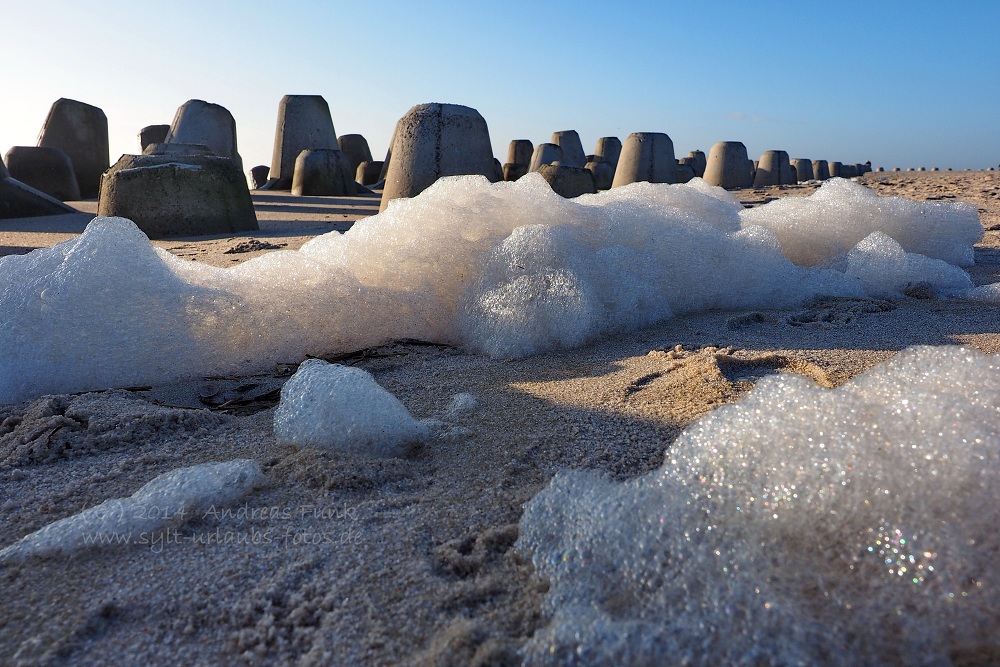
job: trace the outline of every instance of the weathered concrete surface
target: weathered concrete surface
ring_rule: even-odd
[[[597,192],[592,172],[585,168],[566,165],[546,164],[539,167],[538,172],[549,184],[556,193],[566,198],[571,198],[586,194],[592,194]]]
[[[745,146],[742,142],[732,141],[722,141],[714,144],[709,153],[703,178],[708,184],[729,189],[750,187],[753,183],[751,166]]]
[[[639,132],[630,134],[624,142],[613,182],[613,187],[619,187],[633,182],[668,183],[677,183],[676,164],[672,140],[665,133],[649,132]]]
[[[296,161],[291,191],[294,196],[355,196],[357,191],[354,177],[357,170],[351,168],[350,159],[343,151],[329,149],[311,149],[302,151]]]
[[[101,175],[110,165],[107,116],[100,108],[79,101],[62,98],[52,104],[38,139],[37,146],[56,148],[67,154],[72,162],[77,181],[83,198],[91,198],[97,196],[100,186]]]
[[[5,160],[11,177],[60,201],[75,201],[82,198],[71,160],[62,150],[50,147],[14,146],[6,153]]]
[[[321,95],[286,95],[280,100],[270,170],[270,181],[263,189],[287,190],[291,188],[295,162],[302,150],[311,149],[340,149],[328,104]]]

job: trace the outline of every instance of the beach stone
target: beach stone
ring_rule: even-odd
[[[296,160],[291,194],[301,196],[356,196],[356,187],[354,178],[357,168],[352,169],[349,158],[343,151],[330,149],[308,149],[302,151]]]
[[[752,164],[749,160],[745,146],[742,142],[732,141],[721,141],[714,144],[709,152],[706,163],[706,167],[703,178],[709,184],[727,189],[744,188],[749,187],[753,184],[751,168]]]
[[[250,169],[250,176],[251,188],[255,190],[260,188],[267,182],[269,173],[269,167],[266,165],[258,165]]]
[[[352,174],[356,173],[359,165],[364,162],[371,162],[373,158],[367,141],[363,135],[359,134],[347,134],[338,137],[338,143],[339,149],[348,159],[351,166],[350,170]]]
[[[685,163],[683,164],[678,164],[676,172],[677,183],[686,183],[695,178],[695,172],[694,165],[689,163]]]
[[[82,198],[70,158],[62,150],[48,147],[14,146],[7,153],[5,158],[10,177],[15,179],[60,201],[74,201]]]
[[[241,173],[243,168],[237,145],[236,122],[231,113],[223,106],[197,99],[193,99],[186,102],[178,108],[164,143],[169,144],[175,143],[207,146],[214,155],[232,159]]]
[[[100,188],[101,175],[110,165],[108,125],[106,114],[100,108],[71,99],[62,98],[54,102],[44,123],[37,143],[39,147],[58,148],[68,155],[72,163],[82,198],[96,197]]]
[[[557,145],[562,149],[562,161],[565,165],[583,168],[586,163],[585,153],[578,133],[574,130],[565,130],[553,133],[550,142]]]
[[[334,126],[326,100],[321,95],[285,95],[279,103],[277,122],[270,169],[270,179],[263,189],[290,190],[292,183],[296,158],[305,149],[329,149],[340,150]]]
[[[613,136],[599,138],[596,143],[594,155],[609,162],[616,168],[619,162],[622,146],[620,138]]]
[[[232,159],[211,155],[124,155],[107,172],[103,178],[97,215],[126,217],[134,222],[150,238],[234,233],[259,229],[245,178]]]
[[[553,191],[565,198],[571,198],[586,194],[592,194],[597,192],[593,175],[591,171],[585,168],[561,164],[545,164],[540,166],[538,172],[549,184]]]
[[[531,172],[538,171],[541,166],[555,162],[562,162],[563,156],[562,150],[559,145],[552,143],[543,143],[536,146],[533,153],[529,168]]]
[[[64,214],[81,212],[56,199],[11,177],[8,171],[0,160],[0,219],[22,218]]]
[[[171,126],[167,124],[158,124],[144,127],[140,130],[138,135],[140,146],[140,150],[144,152],[147,147],[151,144],[157,144],[164,143]]]
[[[757,164],[753,187],[761,187],[794,184],[790,170],[790,160],[787,152],[780,150],[769,150],[764,152]]]
[[[810,159],[796,158],[791,160],[791,167],[794,169],[797,181],[801,182],[813,180],[813,163]]]
[[[615,173],[615,167],[610,161],[602,159],[594,155],[594,159],[588,161],[585,168],[592,172],[595,186],[598,190],[609,190],[612,186]]]
[[[677,168],[672,140],[665,133],[649,132],[630,133],[623,144],[612,187],[618,187],[634,182],[667,183],[677,183]]]
[[[392,199],[416,196],[440,177],[478,173],[493,182],[499,181],[503,174],[493,155],[486,120],[473,108],[453,104],[431,103],[414,106],[397,124],[391,160],[387,171],[380,210],[384,210]]]
[[[689,152],[688,157],[692,159],[692,163],[695,169],[695,175],[701,179],[704,175],[707,164],[707,158],[704,152],[700,150],[696,150]]]
[[[830,178],[829,166],[827,160],[813,160],[812,163],[813,177],[818,180],[826,180]]]
[[[380,179],[380,175],[384,165],[384,161],[366,161],[358,165],[355,176],[355,182],[365,186],[369,186],[378,183]]]

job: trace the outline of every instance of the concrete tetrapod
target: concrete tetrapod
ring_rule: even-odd
[[[60,201],[75,201],[81,198],[79,188],[70,158],[62,151],[56,148],[23,146],[14,146],[7,152],[5,159],[11,177]]]
[[[594,184],[598,190],[609,190],[612,186],[615,173],[615,167],[612,163],[597,156],[593,156],[594,160],[589,160],[585,168],[589,170],[593,174]]]
[[[305,149],[329,149],[340,150],[334,126],[326,100],[321,95],[286,95],[280,100],[268,183],[261,189],[289,190],[291,186],[294,173],[295,162],[299,154]]]
[[[178,108],[165,140],[164,144],[176,143],[207,146],[215,156],[231,158],[242,173],[242,161],[239,155],[237,145],[236,123],[231,113],[224,106],[196,99],[186,102]]]
[[[790,160],[787,152],[780,150],[768,150],[763,154],[758,162],[753,184],[754,187],[758,187],[793,184],[793,180],[790,171]]]
[[[791,166],[795,171],[796,177],[798,182],[803,182],[813,180],[813,163],[811,160],[802,158],[795,158],[790,161]]]
[[[552,133],[551,143],[558,145],[562,150],[562,163],[567,166],[580,167],[584,167],[586,160],[586,156],[578,133],[574,130],[565,130]]]
[[[826,180],[830,178],[829,166],[827,160],[812,160],[812,169],[814,178],[818,180]]]
[[[74,100],[61,98],[52,105],[39,136],[37,146],[58,148],[68,155],[72,162],[82,198],[90,198],[97,196],[100,187],[101,175],[110,165],[108,124],[106,115],[100,108]]]
[[[144,127],[139,131],[138,135],[140,146],[140,151],[145,151],[146,147],[152,144],[159,144],[165,142],[171,126],[167,124],[157,124]]]
[[[510,142],[508,150],[507,162],[503,166],[503,173],[504,181],[514,181],[525,175],[530,169],[534,148],[530,140],[522,139],[517,139]]]
[[[0,160],[0,219],[5,219],[54,215],[80,212],[75,209],[46,194],[35,189],[11,177],[4,164]]]
[[[533,172],[539,170],[541,166],[555,162],[562,163],[563,155],[561,147],[556,144],[550,143],[543,143],[536,146],[533,153],[529,167],[529,171]]]
[[[393,143],[391,160],[387,171],[380,208],[384,211],[392,199],[416,196],[442,176],[481,174],[494,183],[501,178],[493,153],[486,121],[475,109],[461,105],[438,103],[416,105],[397,123],[395,139]]]
[[[124,155],[103,177],[98,210],[99,215],[128,217],[150,238],[232,233],[259,229],[245,178],[232,159],[207,155]]]
[[[616,169],[619,161],[622,148],[622,144],[618,137],[611,136],[609,137],[603,137],[599,138],[596,144],[594,155],[610,162]]]
[[[341,150],[323,149],[302,150],[296,161],[291,194],[301,196],[355,196],[357,192],[355,177],[356,169],[351,169],[350,159]]]
[[[556,193],[565,198],[571,198],[586,194],[592,194],[597,192],[595,185],[593,173],[587,168],[556,164],[541,165],[538,172]]]
[[[751,187],[753,181],[751,175],[752,164],[748,158],[746,148],[742,142],[732,141],[722,141],[714,143],[708,155],[703,179],[709,184],[727,189]]]
[[[356,173],[358,167],[361,163],[374,161],[370,150],[368,142],[362,134],[348,134],[338,137],[338,143],[339,149],[348,159],[351,166],[351,174]]]
[[[644,181],[652,183],[677,183],[677,178],[673,144],[669,136],[663,133],[649,132],[631,133],[624,142],[613,182],[613,187],[619,187],[630,183]]]

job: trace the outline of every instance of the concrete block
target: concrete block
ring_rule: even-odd
[[[62,98],[53,103],[37,141],[37,146],[60,149],[70,157],[82,198],[91,198],[97,196],[100,186],[101,175],[110,165],[109,150],[108,124],[106,115],[100,108],[74,100]]]
[[[393,143],[391,161],[387,170],[380,210],[384,210],[392,199],[416,196],[441,177],[468,174],[481,174],[494,183],[503,176],[493,155],[486,120],[473,108],[453,104],[431,103],[414,106],[397,124],[396,137]]]
[[[291,194],[301,196],[356,196],[355,178],[356,169],[351,168],[350,160],[346,154],[339,150],[327,149],[310,149],[302,151],[296,160]]]
[[[24,218],[73,213],[81,213],[75,209],[50,196],[11,177],[0,161],[0,219]]]
[[[530,140],[522,139],[517,139],[510,142],[508,150],[507,163],[515,165],[524,165],[526,168],[530,166],[534,150],[533,144]]]
[[[216,154],[209,147],[203,144],[175,143],[154,143],[147,145],[142,154],[145,155],[174,155],[181,156],[204,155],[212,156]]]
[[[508,162],[503,165],[503,180],[509,182],[517,180],[529,172],[529,165],[523,164],[517,164]]]
[[[167,124],[158,124],[156,125],[150,125],[142,128],[138,135],[140,146],[140,151],[144,152],[147,146],[151,144],[157,144],[164,143],[171,126]]]
[[[844,177],[842,170],[843,166],[841,162],[837,161],[829,161],[829,173],[831,178],[840,177]]]
[[[23,183],[60,201],[73,201],[81,199],[81,195],[71,160],[62,150],[48,147],[15,146],[8,151],[5,158],[10,177]]]
[[[252,189],[256,190],[263,186],[268,181],[269,171],[269,167],[266,165],[257,165],[250,170],[250,180]]]
[[[321,95],[286,95],[280,100],[271,162],[269,183],[263,189],[290,190],[294,173],[295,162],[299,154],[305,149],[330,149],[339,150],[337,137],[327,102]]]
[[[686,163],[677,165],[677,183],[686,183],[695,178],[694,164]]]
[[[234,233],[259,229],[245,178],[232,159],[217,156],[125,155],[103,175],[98,214],[104,216],[119,216],[131,219],[151,238]]]
[[[826,180],[830,178],[829,163],[825,160],[813,160],[812,165],[813,175],[816,180]]]
[[[563,156],[562,148],[558,145],[553,143],[543,143],[536,146],[533,153],[529,167],[529,171],[533,172],[539,170],[541,166],[555,162],[563,162]]]
[[[351,167],[351,173],[355,174],[359,165],[364,162],[372,162],[373,158],[367,141],[363,135],[359,134],[348,134],[338,137],[338,143],[339,149],[349,160]]]
[[[794,184],[790,170],[790,160],[787,152],[780,150],[769,150],[763,153],[757,165],[753,187],[761,187]]]
[[[696,150],[689,152],[688,157],[693,160],[692,164],[695,170],[695,175],[701,179],[704,175],[707,164],[707,158],[704,152],[700,150]]]
[[[242,174],[242,161],[238,153],[236,123],[231,113],[224,106],[196,99],[186,102],[178,108],[164,143],[169,144],[175,143],[207,146],[215,156],[231,158],[239,170]]]
[[[599,190],[608,190],[612,187],[615,173],[615,166],[609,161],[593,156],[594,159],[588,161],[586,167],[593,175],[595,187]]]
[[[751,187],[753,182],[751,169],[752,164],[749,160],[746,149],[742,142],[732,141],[722,141],[714,144],[710,150],[706,163],[706,167],[703,178],[708,184],[729,189],[734,189]]]
[[[618,137],[610,136],[599,138],[596,143],[594,155],[607,161],[617,168],[619,161],[622,148],[622,144]]]
[[[791,167],[794,168],[797,181],[802,182],[812,180],[814,179],[813,170],[813,163],[811,160],[802,158],[795,158],[791,160]]]
[[[380,181],[380,175],[384,165],[384,161],[370,161],[368,162],[362,162],[358,167],[355,174],[355,182],[365,186],[374,185]]]
[[[647,132],[631,133],[623,144],[612,187],[617,187],[631,183],[644,181],[652,183],[677,183],[676,164],[672,140],[665,133]]]
[[[556,193],[566,198],[572,198],[584,194],[592,194],[597,192],[592,172],[585,168],[559,164],[545,164],[540,166],[538,172],[549,184]]]
[[[564,165],[583,168],[586,163],[585,153],[578,133],[574,130],[565,130],[552,133],[551,143],[558,145],[562,150],[562,161]]]

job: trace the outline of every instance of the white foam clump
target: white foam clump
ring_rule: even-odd
[[[173,525],[177,525],[215,506],[225,506],[241,498],[264,481],[264,475],[255,460],[238,459],[226,462],[203,464],[170,471],[154,478],[129,497],[112,499],[47,525],[10,546],[0,551],[0,560],[20,558],[62,552],[72,552],[83,548],[125,544],[150,544],[156,534]]]
[[[847,254],[847,275],[859,280],[867,294],[874,296],[896,296],[906,288],[920,284],[933,288],[936,293],[947,294],[972,289],[973,283],[969,274],[960,268],[941,260],[914,253],[906,253],[902,246],[884,233],[876,231],[866,237]]]
[[[428,435],[427,426],[414,418],[398,399],[378,384],[370,374],[361,369],[311,359],[304,362],[282,388],[280,402],[274,415],[274,433],[277,440],[287,444],[316,446],[383,457],[399,456],[408,445],[425,439]]]
[[[741,211],[740,216],[744,226],[754,225],[766,227],[777,235],[785,255],[798,265],[824,265],[841,258],[863,239],[874,232],[880,232],[893,239],[907,252],[942,260],[957,266],[970,266],[974,264],[972,247],[982,236],[983,230],[976,207],[964,202],[920,202],[898,197],[880,196],[871,189],[843,178],[828,179],[814,194],[807,197],[788,197],[772,201],[765,205]]]
[[[779,234],[741,219],[739,202],[730,194],[696,179],[685,185],[637,183],[569,201],[555,194],[538,174],[530,174],[516,182],[491,184],[481,176],[442,178],[416,198],[393,201],[384,213],[357,222],[346,234],[331,233],[309,241],[298,251],[276,251],[227,269],[181,259],[151,245],[130,220],[97,217],[79,238],[25,255],[0,258],[0,402],[14,402],[42,394],[155,383],[186,376],[251,372],[275,363],[356,350],[405,338],[453,344],[500,357],[515,357],[586,343],[609,333],[654,323],[678,314],[710,309],[786,307],[818,295],[861,296],[865,291],[858,279],[838,270],[797,267],[783,255]],[[840,196],[875,219],[884,198],[867,198],[835,189],[816,194],[832,207]],[[830,240],[817,233],[816,244],[830,245]]]
[[[545,604],[552,623],[538,631],[525,649],[527,664],[633,665],[808,664],[950,664],[952,659],[1000,655],[1000,581],[995,566],[1000,537],[1000,367],[994,357],[956,347],[911,348],[837,389],[827,391],[802,376],[783,374],[763,379],[738,403],[715,410],[686,429],[668,451],[661,469],[627,483],[616,483],[592,472],[561,473],[526,506],[517,546],[552,585]]]

